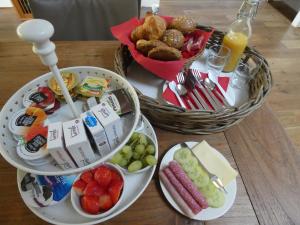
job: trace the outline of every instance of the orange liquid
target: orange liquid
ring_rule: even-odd
[[[229,33],[225,35],[223,41],[223,45],[227,47],[231,50],[230,56],[227,63],[224,68],[223,71],[225,72],[229,72],[234,71],[246,47],[248,42],[248,38],[245,34],[236,32],[229,32]]]

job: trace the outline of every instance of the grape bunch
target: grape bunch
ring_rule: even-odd
[[[151,166],[156,165],[157,161],[154,155],[155,155],[155,148],[154,146],[148,138],[144,134],[140,133],[134,132],[129,141],[124,147],[111,158],[111,163],[116,164],[128,170],[128,172],[134,172],[139,170],[147,166]]]

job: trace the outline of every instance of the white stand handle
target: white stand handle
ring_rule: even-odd
[[[54,34],[54,28],[52,24],[46,20],[38,19],[33,19],[24,22],[18,26],[17,31],[18,36],[23,40],[33,43],[33,52],[39,56],[41,60],[44,65],[48,66],[54,75],[62,91],[64,97],[66,101],[70,107],[74,117],[80,117],[79,113],[70,95],[66,86],[65,85],[59,70],[56,64],[57,64],[58,60],[55,51],[55,44],[50,41],[50,37]]]

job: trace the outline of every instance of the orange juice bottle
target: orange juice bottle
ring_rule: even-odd
[[[247,45],[252,32],[251,25],[251,19],[256,13],[259,1],[257,0],[245,0],[242,5],[238,14],[237,20],[230,25],[228,33],[224,37],[223,41],[223,45],[231,49],[231,53],[226,65],[223,70],[225,72],[229,72],[234,71],[240,60]]]

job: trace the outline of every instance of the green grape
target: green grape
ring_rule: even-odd
[[[133,161],[128,167],[128,172],[134,172],[140,170],[142,167],[142,162],[139,160],[135,160],[137,161]]]
[[[150,145],[152,144],[148,145],[147,144],[146,151],[147,153],[153,155],[155,153],[155,149],[154,145]]]
[[[143,134],[139,134],[139,144],[142,144],[146,146],[148,144],[147,137]]]
[[[119,164],[122,159],[122,156],[120,152],[118,152],[114,155],[113,156],[110,161],[111,163],[115,164]]]
[[[124,158],[122,158],[122,160],[117,164],[122,167],[126,167],[128,163],[128,160]]]
[[[139,145],[136,145],[134,151],[140,154],[141,155],[143,155],[145,152],[145,146],[141,144],[137,144]]]
[[[137,160],[141,158],[141,155],[137,152],[133,152],[133,157],[132,155],[133,159]]]
[[[122,149],[122,153],[123,157],[127,159],[129,161],[131,158],[133,154],[132,148],[131,147],[126,145],[126,147],[125,145]]]
[[[157,162],[156,158],[152,155],[148,155],[145,157],[145,161],[146,161],[148,165],[152,166],[156,164]]]
[[[131,142],[139,138],[139,133],[135,132],[134,132],[130,138],[129,142]]]
[[[131,146],[127,145],[126,145],[122,148],[122,152],[125,153],[132,150]]]

